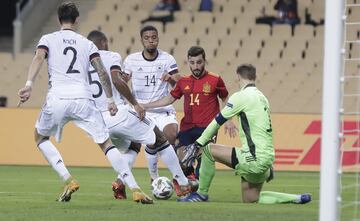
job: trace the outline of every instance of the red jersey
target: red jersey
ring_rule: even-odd
[[[177,82],[175,87],[170,93],[174,98],[179,99],[184,95],[184,116],[181,122],[180,127],[180,131],[184,131],[190,129],[194,127],[207,127],[214,118],[220,111],[220,107],[218,97],[223,99],[227,97],[228,93],[224,82],[220,76],[216,74],[206,71],[200,79],[196,79],[193,75],[184,76]]]

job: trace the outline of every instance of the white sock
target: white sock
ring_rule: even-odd
[[[128,166],[127,161],[124,157],[119,151],[119,150],[115,148],[111,148],[111,149],[107,151],[106,155],[114,170],[119,174],[120,174],[125,184],[131,189],[135,188],[139,188],[138,184],[137,184],[133,175],[129,167]]]
[[[153,180],[159,177],[158,170],[158,158],[157,154],[151,155],[153,154],[150,154],[145,151],[145,155],[148,161],[148,167],[150,176]]]
[[[128,150],[125,154],[121,153],[126,159],[128,163],[129,168],[132,169],[133,166],[138,153],[137,152],[132,150]],[[117,178],[118,179],[122,182],[124,183],[124,181],[121,175],[119,174]]]
[[[71,177],[71,176],[65,165],[61,156],[59,152],[56,148],[51,142],[50,140],[46,140],[38,145],[39,149],[42,153],[48,162],[52,167],[58,174],[62,179],[64,181],[65,181]]]
[[[138,154],[136,151],[132,150],[129,150],[124,154],[126,159],[127,159],[129,167],[132,168],[135,162],[136,158]]]
[[[180,166],[178,158],[171,144],[168,147],[158,152],[160,155],[160,157],[162,160],[166,165],[172,174],[174,179],[175,179],[178,181],[179,185],[188,185],[188,180],[184,174]]]

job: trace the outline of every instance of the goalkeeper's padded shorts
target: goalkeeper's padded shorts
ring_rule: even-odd
[[[270,169],[274,160],[274,156],[257,156],[255,160],[251,153],[248,151],[244,151],[239,148],[235,148],[237,158],[239,162],[235,167],[235,171],[236,175],[240,175],[242,178],[251,183],[262,183],[266,181],[270,174]]]

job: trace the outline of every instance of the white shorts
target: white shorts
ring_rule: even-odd
[[[165,127],[166,126],[173,123],[178,124],[176,117],[176,112],[174,111],[171,111],[167,112],[163,112],[159,113],[151,112],[146,112],[146,116],[148,116],[156,125],[160,130],[161,131],[163,131]]]
[[[61,142],[61,136],[64,125],[70,121],[88,133],[93,139],[97,143],[104,143],[109,137],[108,131],[105,124],[100,111],[96,107],[94,101],[87,99],[61,99],[52,94],[48,94],[45,103],[42,108],[40,115],[36,123],[36,127],[39,134],[43,136],[51,136],[55,135],[56,142]]]
[[[155,143],[156,138],[155,134],[153,130],[155,126],[153,121],[147,117],[141,121],[138,117],[137,113],[133,109],[127,105],[118,105],[118,113],[114,116],[110,116],[108,111],[102,113],[106,124],[108,127],[110,133],[110,137],[114,145],[123,153],[127,151],[129,146],[131,142],[142,143],[140,144],[150,145]]]

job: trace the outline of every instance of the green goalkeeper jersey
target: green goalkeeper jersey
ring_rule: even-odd
[[[240,127],[239,134],[242,144],[242,151],[245,152],[249,151],[254,158],[274,158],[274,153],[272,129],[269,102],[262,92],[257,89],[254,84],[248,84],[239,91],[231,95],[226,106],[221,110],[221,114],[216,118],[212,122],[197,141],[201,144],[206,143],[220,126],[224,122],[221,118],[225,120],[229,119],[235,116],[238,118]]]

